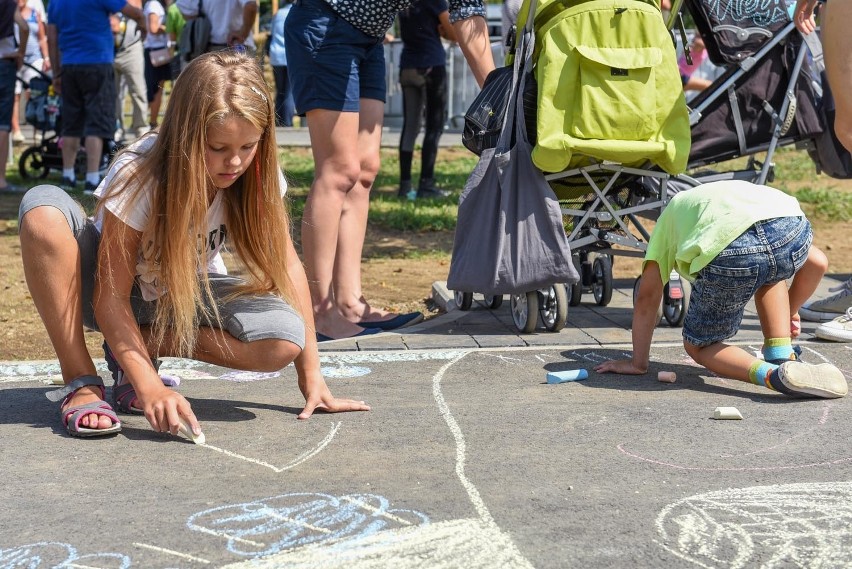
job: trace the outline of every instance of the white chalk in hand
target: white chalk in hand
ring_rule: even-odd
[[[676,380],[676,376],[675,372],[665,371],[659,371],[658,374],[658,381],[668,383],[674,383]]]
[[[554,372],[549,372],[547,375],[547,383],[552,384],[556,384],[571,381],[578,381],[588,379],[588,373],[586,369],[577,369],[575,370],[569,370]]]
[[[179,428],[179,432],[195,443],[201,445],[205,444],[205,435],[202,433],[200,433],[196,436],[193,432],[191,426],[185,418],[181,417],[180,422]]]
[[[733,407],[715,407],[713,418],[719,420],[742,420],[743,416],[742,415],[737,408]]]

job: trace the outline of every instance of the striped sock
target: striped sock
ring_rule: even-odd
[[[770,389],[777,390],[772,384],[771,380],[772,373],[780,366],[764,361],[758,359],[753,362],[749,369],[749,380],[756,385],[766,387]]]
[[[787,337],[785,338],[769,338],[765,339],[762,349],[762,353],[765,361],[770,363],[779,364],[785,361],[793,360],[797,359],[792,346],[791,338]]]

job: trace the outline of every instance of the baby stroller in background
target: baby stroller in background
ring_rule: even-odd
[[[536,60],[539,92],[538,143],[533,154],[534,161],[544,172],[561,203],[569,243],[581,281],[565,287],[568,306],[579,305],[583,292],[592,291],[597,305],[608,306],[613,294],[612,262],[616,255],[643,257],[649,235],[637,218],[650,211],[656,217],[667,203],[669,182],[685,170],[690,146],[689,125],[674,46],[656,0],[602,0],[587,2],[543,1],[534,16],[537,39],[542,49]],[[675,274],[666,288],[665,317],[675,326],[682,322],[688,291]],[[638,179],[654,179],[641,201],[634,199]]]
[[[59,134],[61,130],[61,110],[59,97],[54,93],[50,76],[25,63],[39,74],[24,85],[30,89],[30,96],[25,109],[26,120],[41,135],[36,139],[41,141],[25,149],[18,160],[19,172],[23,179],[32,181],[46,179],[52,170],[61,173],[63,166],[61,145],[63,140]],[[105,174],[109,163],[119,148],[113,140],[105,138],[100,168],[102,178]],[[75,175],[77,179],[84,179],[87,171],[87,161],[85,148],[81,146],[75,161]]]

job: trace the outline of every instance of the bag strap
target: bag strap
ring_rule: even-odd
[[[523,111],[522,96],[527,72],[531,67],[532,46],[533,42],[532,19],[528,17],[524,27],[524,31],[518,39],[518,47],[521,52],[514,57],[513,66],[512,88],[505,108],[500,135],[495,148],[495,154],[507,153],[511,146],[511,138],[516,128],[518,109],[520,108],[521,121],[523,121]],[[536,0],[530,0],[529,15],[535,14]]]

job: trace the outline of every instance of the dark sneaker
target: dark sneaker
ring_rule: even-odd
[[[77,181],[72,179],[63,177],[59,183],[59,187],[67,192],[76,191],[77,187]]]
[[[98,186],[98,184],[94,184],[90,182],[86,181],[85,184],[83,192],[86,195],[93,195],[96,190]]]
[[[824,398],[837,398],[844,397],[848,391],[848,385],[842,372],[832,364],[825,363],[817,365],[807,364],[796,361],[790,361],[783,364],[777,369],[777,377],[792,394]]]
[[[401,199],[412,199],[416,194],[412,187],[411,180],[401,181],[397,194],[397,197]]]
[[[437,188],[434,183],[434,179],[427,178],[420,181],[416,196],[418,198],[444,198],[448,196],[450,192]]]

